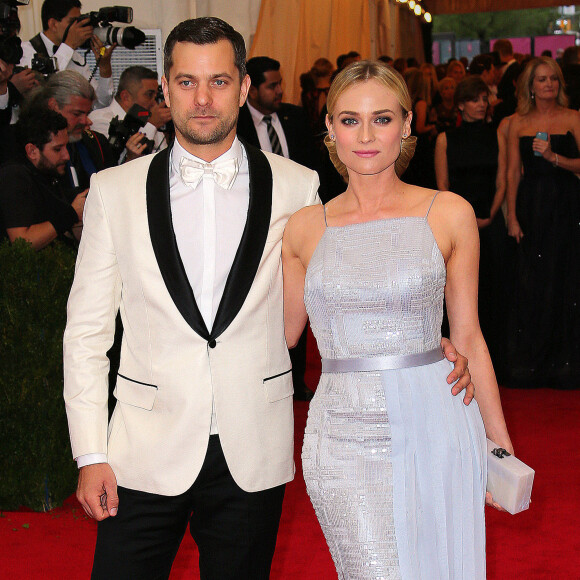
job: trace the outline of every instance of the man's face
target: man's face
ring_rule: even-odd
[[[251,86],[249,93],[249,100],[252,105],[263,114],[271,114],[279,110],[282,102],[283,91],[282,88],[282,77],[280,71],[271,70],[264,73],[265,81],[257,87]]]
[[[88,116],[92,109],[92,100],[73,95],[68,103],[61,108],[53,100],[52,108],[64,116],[68,123],[69,142],[75,142],[80,140],[84,131],[90,127],[92,123]]]
[[[58,44],[62,43],[65,31],[71,23],[74,20],[80,16],[81,14],[80,8],[74,7],[68,13],[62,20],[58,21],[55,19],[55,30],[56,39],[58,40]]]
[[[137,104],[150,111],[154,105],[155,105],[158,87],[157,81],[154,79],[143,79],[139,85],[131,92],[131,95],[133,102],[132,104]]]
[[[66,165],[69,160],[69,154],[67,149],[68,139],[68,134],[66,128],[53,135],[52,140],[39,149],[36,149],[37,155],[31,161],[36,168],[43,173],[54,175],[64,175],[66,169]]]
[[[234,63],[234,52],[231,43],[225,39],[213,44],[198,45],[187,42],[178,42],[173,51],[173,63],[171,68],[162,79],[162,84],[166,103],[170,108],[178,139],[189,152],[207,161],[211,161],[228,150],[234,140],[239,109],[245,101],[250,81],[248,76],[240,82],[239,72]]]

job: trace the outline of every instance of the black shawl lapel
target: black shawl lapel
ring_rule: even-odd
[[[155,155],[150,165],[147,178],[146,195],[148,219],[151,240],[156,258],[165,284],[173,300],[183,317],[195,332],[205,339],[209,339],[209,334],[197,305],[179,253],[173,228],[171,214],[169,180],[170,147]]]
[[[250,185],[248,216],[239,246],[225,286],[223,295],[216,316],[211,334],[212,339],[216,338],[223,333],[238,313],[246,298],[254,280],[263,252],[268,233],[271,216],[273,179],[270,165],[265,155],[257,148],[243,142],[248,158]]]

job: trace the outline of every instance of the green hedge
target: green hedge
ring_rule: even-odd
[[[42,512],[60,505],[76,488],[77,471],[71,455],[63,398],[62,339],[66,318],[66,304],[74,272],[75,250],[64,243],[54,243],[37,253],[22,239],[11,245],[5,240],[0,246],[0,510],[10,510],[25,506]]]

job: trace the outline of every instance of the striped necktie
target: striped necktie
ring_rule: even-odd
[[[267,126],[267,130],[272,150],[272,152],[279,155],[283,155],[283,151],[276,131],[272,124],[272,117],[269,115],[264,115],[263,119]]]

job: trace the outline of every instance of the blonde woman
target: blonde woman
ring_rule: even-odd
[[[491,362],[477,319],[478,229],[470,203],[449,192],[438,192],[402,183],[400,177],[415,149],[411,128],[411,100],[401,75],[381,63],[365,61],[353,64],[336,76],[328,96],[327,145],[336,168],[349,180],[347,190],[324,206],[305,208],[291,218],[284,233],[283,254],[286,337],[290,346],[298,339],[308,315],[322,356],[323,374],[309,411],[302,456],[305,482],[341,579],[402,578],[412,580],[442,578],[485,579],[485,435],[512,451]],[[468,353],[478,402],[467,406],[457,397],[450,397],[446,378],[451,366],[441,356],[439,345],[444,293],[447,301],[452,341]]]
[[[580,383],[580,225],[580,182],[577,176],[580,172],[580,113],[567,108],[567,99],[561,70],[555,60],[541,56],[528,63],[518,82],[518,108],[510,123],[508,138],[508,179],[507,183],[508,233],[518,242],[513,314],[511,326],[511,386],[577,387]]]

